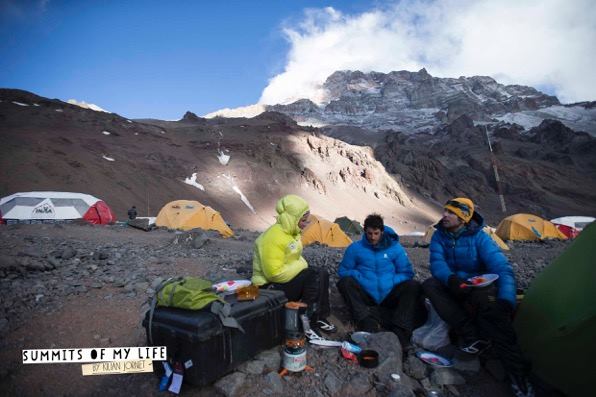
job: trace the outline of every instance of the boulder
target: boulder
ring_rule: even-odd
[[[246,374],[239,372],[234,372],[224,377],[217,381],[214,385],[215,389],[222,394],[227,397],[236,397],[242,395],[242,387],[246,380]]]

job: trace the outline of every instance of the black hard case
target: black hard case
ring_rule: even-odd
[[[287,300],[283,292],[274,290],[260,290],[258,299],[251,301],[237,302],[235,295],[228,295],[225,300],[231,304],[231,316],[238,320],[245,333],[237,329],[224,327],[217,316],[209,311],[209,307],[197,311],[163,307],[156,307],[153,315],[152,326],[153,346],[167,346],[168,358],[184,363],[192,359],[192,366],[185,370],[184,379],[188,383],[201,386],[209,384],[231,371],[260,352],[281,344],[284,336],[284,317],[283,308]],[[149,340],[148,326],[150,312],[148,311],[143,322]]]

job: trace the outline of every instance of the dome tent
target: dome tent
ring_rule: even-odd
[[[596,290],[593,285],[596,278],[596,267],[593,262],[596,255],[596,223],[587,227],[561,255],[535,278],[526,292],[515,317],[514,324],[521,348],[532,362],[534,373],[569,396],[583,396],[592,387],[594,368],[593,360],[596,355],[596,344],[593,339],[596,334]]]
[[[155,222],[156,226],[161,227],[161,226],[173,229],[188,230],[199,228],[205,230],[216,230],[224,237],[230,237],[234,235],[233,231],[229,228],[219,212],[208,206],[206,206],[197,201],[183,200],[179,200],[170,202],[163,206],[159,212]]]
[[[519,213],[505,218],[499,223],[495,233],[503,240],[522,240],[527,241],[551,239],[568,239],[565,235],[557,229],[554,224],[540,217],[530,214]]]
[[[577,237],[582,230],[588,225],[596,220],[595,218],[586,216],[566,216],[550,220],[559,230],[569,238],[573,238]]]
[[[38,192],[20,192],[0,199],[0,223],[58,223],[71,222],[77,220],[84,220],[93,224],[108,224],[116,222],[116,217],[108,205],[103,201],[91,195],[80,193],[68,192],[40,191]]]
[[[309,217],[309,224],[302,232],[302,242],[304,246],[317,242],[324,244],[330,247],[341,248],[345,247],[352,243],[352,241],[337,224],[312,214]]]
[[[359,235],[363,233],[363,228],[358,221],[352,220],[345,216],[343,216],[335,219],[334,223],[338,224],[343,231],[347,234],[355,235]]]

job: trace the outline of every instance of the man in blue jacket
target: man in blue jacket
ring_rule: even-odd
[[[513,271],[507,259],[490,236],[483,231],[484,222],[479,213],[474,210],[474,203],[469,198],[455,198],[445,203],[443,217],[437,225],[430,244],[430,269],[433,276],[423,283],[423,289],[441,318],[448,323],[459,338],[459,348],[466,353],[477,354],[492,344],[504,367],[511,378],[514,391],[519,396],[533,395],[532,388],[527,379],[529,365],[523,356],[518,344],[511,320],[516,301],[516,286]],[[484,274],[495,274],[499,277],[490,285],[476,287],[469,279]]]
[[[361,240],[353,243],[347,248],[339,268],[340,279],[337,285],[359,329],[368,332],[378,332],[382,326],[396,333],[403,347],[409,346],[412,330],[424,323],[426,314],[421,295],[421,285],[413,279],[414,273],[404,248],[399,244],[399,238],[393,229],[384,225],[382,217],[373,213],[364,220],[364,234]]]

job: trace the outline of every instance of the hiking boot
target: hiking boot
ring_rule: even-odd
[[[379,332],[381,329],[380,323],[375,319],[371,317],[367,317],[358,322],[358,329],[365,332],[374,333]]]
[[[327,319],[319,319],[315,321],[311,321],[310,325],[312,329],[323,332],[329,334],[331,334],[337,332],[337,327]]]
[[[518,375],[514,375],[510,374],[509,378],[511,382],[511,388],[513,392],[516,397],[534,397],[535,395],[533,387],[528,378],[529,377]]]
[[[490,342],[485,340],[479,339],[470,339],[464,341],[459,347],[460,350],[466,353],[475,355],[481,353],[485,350],[491,346]]]

